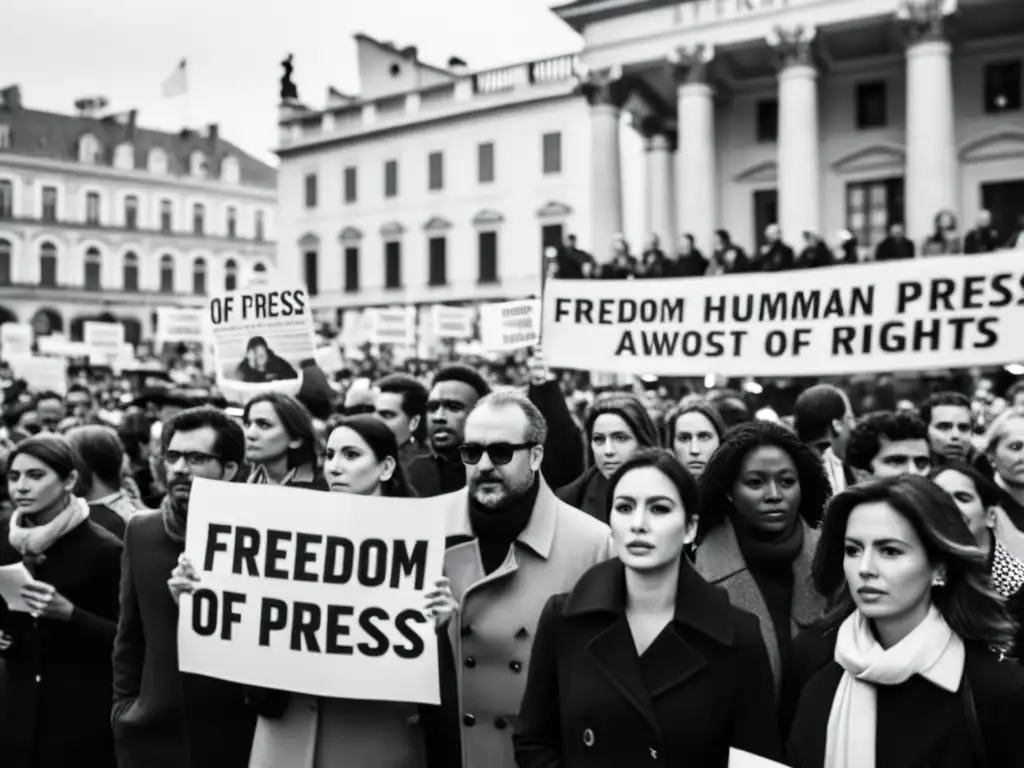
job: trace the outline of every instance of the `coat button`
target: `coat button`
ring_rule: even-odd
[[[509,663],[509,667],[512,672],[517,674],[522,671],[522,664],[519,660],[514,660]]]
[[[494,727],[499,730],[503,730],[507,727],[508,723],[506,719],[502,717],[497,717],[494,722]]]
[[[35,682],[37,683],[41,683],[42,679],[42,676],[37,674],[35,677]]]
[[[585,746],[589,748],[593,746],[595,742],[595,736],[593,731],[589,727],[583,731],[583,742]]]
[[[467,657],[464,662],[466,668],[473,669],[476,665],[476,660],[472,657]]]
[[[472,727],[475,723],[475,716],[468,713],[463,716],[462,720],[464,725],[468,727]]]

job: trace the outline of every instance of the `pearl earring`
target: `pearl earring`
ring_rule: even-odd
[[[944,576],[935,576],[932,581],[931,584],[932,587],[944,587],[946,582]]]

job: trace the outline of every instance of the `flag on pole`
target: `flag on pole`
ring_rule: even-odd
[[[186,93],[188,89],[187,78],[187,59],[182,59],[171,75],[163,82],[162,89],[162,94],[164,98],[172,98]]]

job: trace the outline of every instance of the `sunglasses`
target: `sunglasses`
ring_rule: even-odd
[[[493,466],[501,466],[510,463],[516,452],[534,447],[537,443],[508,443],[500,442],[487,445],[476,443],[464,443],[459,449],[462,462],[468,465],[477,465],[486,452]]]

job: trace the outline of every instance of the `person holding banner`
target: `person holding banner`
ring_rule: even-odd
[[[319,471],[318,440],[311,414],[297,398],[287,394],[272,392],[258,395],[247,403],[242,414],[246,440],[246,459],[249,466],[248,483],[281,485],[318,490],[327,490]]]
[[[727,595],[701,579],[684,553],[697,534],[700,502],[696,481],[667,450],[643,450],[626,461],[611,477],[608,512],[616,558],[590,568],[569,593],[550,597],[540,617],[514,739],[518,768],[619,767],[652,764],[725,768],[732,747],[775,760],[781,755],[770,664],[755,616],[732,606]]]
[[[6,480],[16,508],[12,517],[0,525],[0,567],[21,564],[19,605],[8,605],[0,599],[0,651],[6,666],[6,679],[0,687],[0,762],[6,768],[63,768],[86,761],[97,768],[114,768],[115,758],[108,713],[111,685],[111,654],[117,622],[121,551],[118,539],[90,520],[88,504],[73,493],[79,480],[79,460],[66,438],[41,434],[21,442],[11,454]]]

